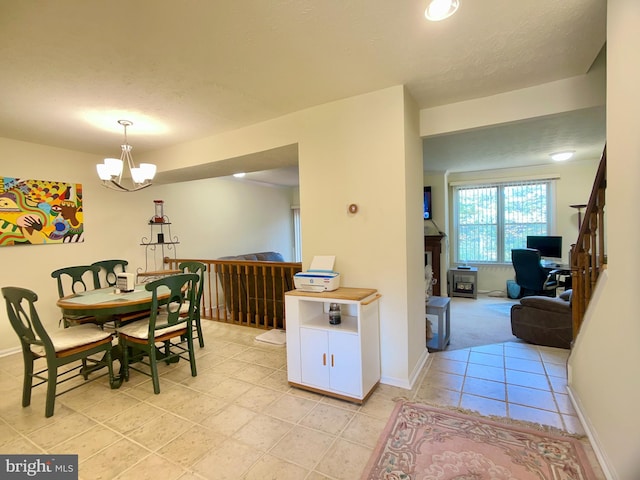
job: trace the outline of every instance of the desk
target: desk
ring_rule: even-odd
[[[548,270],[552,270],[569,271],[570,273],[571,267],[569,264],[562,264],[553,262],[541,261],[541,265],[544,269]]]
[[[552,271],[556,271],[556,276],[558,281],[558,285],[562,287],[567,290],[572,288],[571,267],[567,264],[562,264],[547,262],[540,262],[543,268],[547,275]],[[563,280],[559,279],[563,276]]]
[[[447,297],[430,296],[426,305],[426,313],[429,314],[437,315],[438,319],[438,331],[433,338],[428,341],[426,345],[429,351],[443,351],[450,342],[450,303],[451,299]]]

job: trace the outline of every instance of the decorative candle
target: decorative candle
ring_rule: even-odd
[[[154,222],[157,223],[163,223],[164,221],[163,206],[163,200],[154,200],[155,207],[155,211]]]

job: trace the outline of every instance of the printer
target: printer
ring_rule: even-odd
[[[309,270],[294,274],[294,285],[297,290],[312,292],[317,292],[332,291],[338,289],[340,285],[340,274],[333,271],[335,256],[314,256],[310,266]]]

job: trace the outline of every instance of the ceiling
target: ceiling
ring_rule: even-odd
[[[605,106],[579,110],[463,132],[424,138],[423,143],[425,172],[459,172],[531,166],[555,163],[549,154],[570,150],[574,151],[574,156],[571,161],[600,159],[606,140],[605,124],[606,118]]]
[[[423,14],[427,1],[373,2],[362,0],[250,0],[236,1],[112,0],[105,2],[78,0],[24,0],[17,2],[0,2],[0,92],[0,136],[112,157],[123,139],[118,119],[132,120],[128,138],[135,152],[151,151],[189,140],[214,135],[324,103],[404,83],[421,109],[523,88],[587,73],[606,40],[606,0],[463,0],[456,15],[438,24],[425,21]],[[562,143],[562,138],[596,143],[601,151],[604,143],[604,109],[595,109],[586,115],[539,119],[527,126],[522,124],[437,137],[424,143],[433,155],[426,171],[449,160],[454,170],[476,170],[499,164],[512,152],[542,150],[546,137],[531,132],[548,132],[549,142]],[[230,159],[216,168],[206,165],[200,173],[176,170],[175,177],[230,175],[241,163],[261,169],[278,168],[291,183],[291,158],[284,162],[268,151],[258,162],[248,158]],[[279,153],[292,155],[295,150],[290,146]],[[167,173],[162,181],[174,181]]]

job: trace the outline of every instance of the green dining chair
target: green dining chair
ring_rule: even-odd
[[[51,277],[56,279],[59,299],[65,296],[99,288],[96,283],[96,277],[100,267],[91,265],[78,265],[57,269],[51,273]],[[87,323],[95,323],[96,319],[92,316],[63,314],[61,320],[65,327]]]
[[[196,289],[194,310],[193,317],[193,323],[194,339],[198,338],[199,347],[204,348],[204,339],[201,324],[201,302],[204,284],[204,274],[207,268],[204,263],[195,261],[187,261],[179,264],[178,267],[184,273],[193,273],[197,274],[199,278],[197,282]],[[189,308],[189,304],[185,304],[181,313],[186,314]]]
[[[109,260],[104,260],[95,262],[91,265],[99,267],[98,271],[94,273],[94,283],[97,288],[115,287],[117,280],[117,274],[126,272],[126,268],[129,261],[117,259],[111,259]]]
[[[94,283],[97,288],[102,288],[115,287],[117,283],[117,274],[126,272],[126,268],[128,264],[128,260],[114,259],[93,262],[92,266],[96,266],[100,269],[94,273]],[[146,317],[149,315],[148,311],[134,312],[113,316],[112,320],[108,322],[109,326],[115,328],[115,326],[123,324],[130,321]]]
[[[35,307],[38,297],[33,291],[18,287],[3,287],[1,291],[5,300],[9,320],[21,343],[24,367],[22,407],[30,406],[32,389],[45,383],[47,384],[45,416],[50,418],[54,413],[55,397],[84,385],[85,381],[56,394],[57,386],[81,375],[87,382],[89,370],[86,365],[91,365],[91,371],[107,367],[109,380],[111,388],[115,388],[111,354],[113,336],[96,325],[86,324],[49,332],[44,328]],[[46,360],[46,367],[36,371],[36,361],[42,359]],[[60,368],[77,362],[78,364],[66,369]],[[99,375],[90,379],[93,381],[105,375]],[[39,382],[34,385],[34,378]],[[98,354],[99,360],[94,359]]]
[[[161,278],[145,285],[145,289],[152,292],[152,304],[149,317],[129,323],[118,328],[118,337],[123,356],[122,372],[125,381],[129,381],[129,371],[133,370],[151,377],[155,394],[160,393],[158,366],[158,361],[164,361],[168,364],[184,359],[189,361],[193,378],[197,375],[193,338],[193,324],[198,275],[193,273],[182,273]],[[168,308],[160,309],[161,303],[158,297],[168,291],[169,295],[166,301]],[[187,301],[189,303],[187,315],[181,314],[180,309]],[[136,366],[137,362],[147,366],[146,370]],[[161,350],[156,347],[157,343],[162,344]]]

